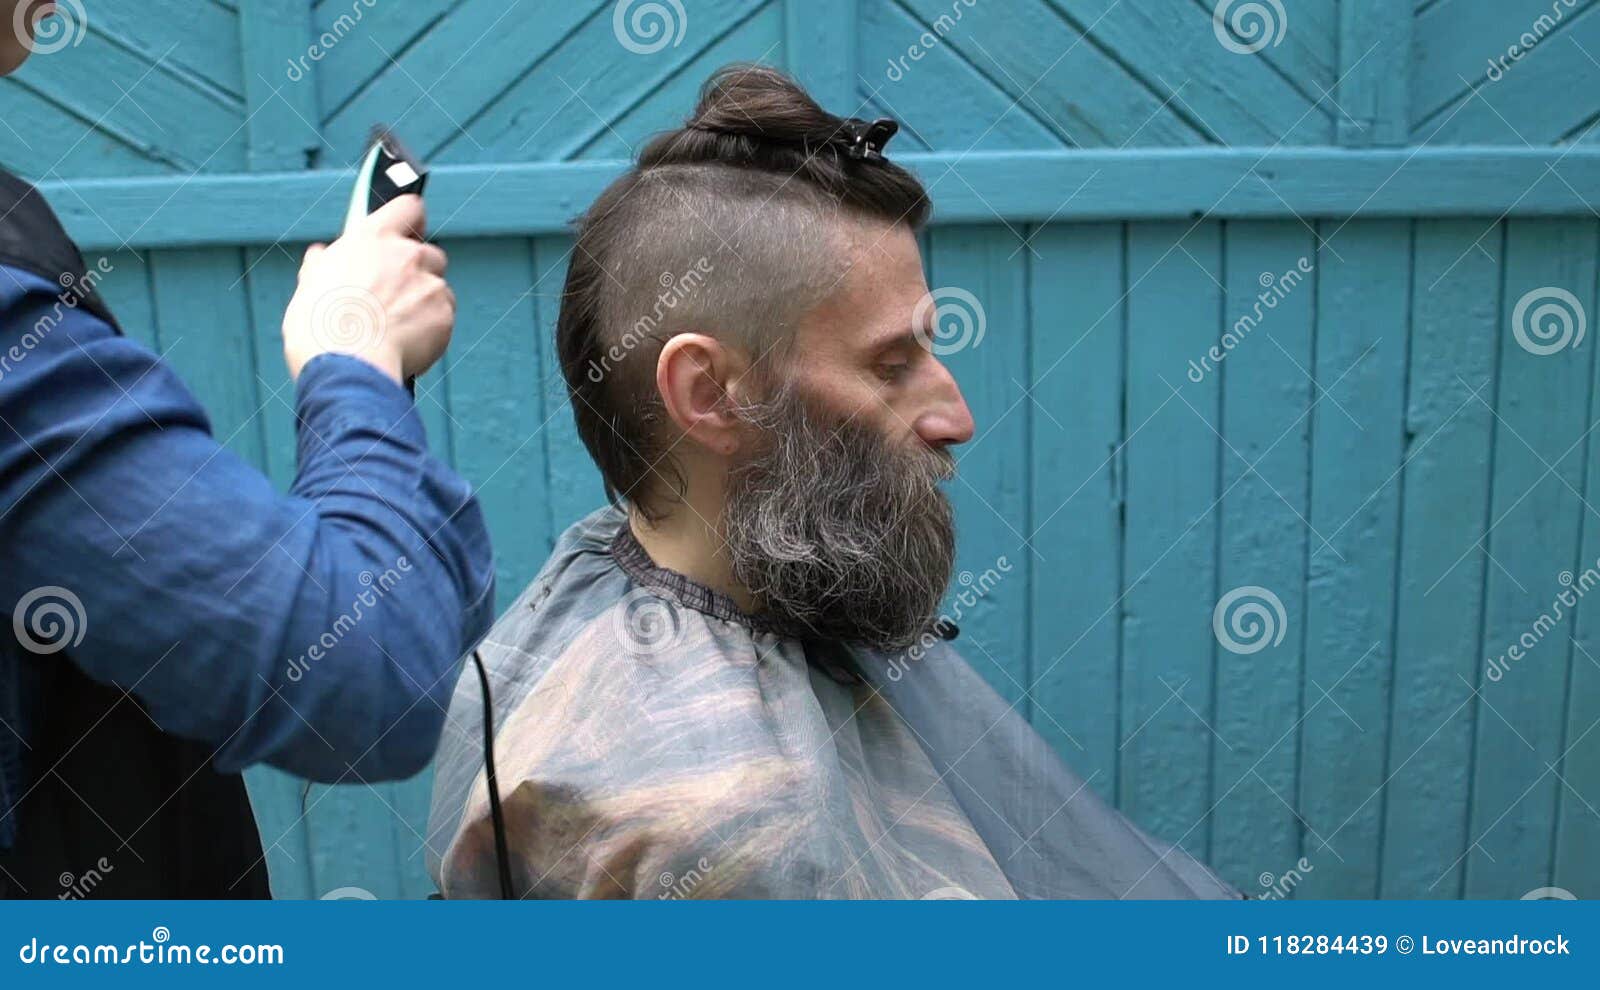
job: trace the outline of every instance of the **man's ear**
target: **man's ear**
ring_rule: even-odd
[[[731,387],[747,369],[747,362],[741,353],[707,334],[681,333],[670,338],[659,353],[656,371],[656,384],[668,416],[684,434],[710,452],[728,456],[738,450],[743,425],[734,412],[735,404],[729,393]]]

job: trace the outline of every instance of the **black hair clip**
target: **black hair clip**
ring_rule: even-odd
[[[879,118],[870,122],[857,118],[849,118],[843,122],[842,129],[848,155],[855,160],[880,161],[885,160],[882,152],[885,145],[898,131],[898,122],[889,118]]]

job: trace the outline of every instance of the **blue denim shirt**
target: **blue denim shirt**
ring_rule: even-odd
[[[73,662],[93,678],[131,691],[162,730],[214,746],[216,769],[230,773],[261,761],[318,781],[395,779],[419,772],[433,757],[462,656],[486,630],[493,611],[493,570],[487,530],[472,489],[427,452],[423,428],[406,391],[368,364],[343,355],[321,355],[306,365],[297,383],[298,473],[288,494],[218,443],[194,397],[160,358],[84,310],[58,307],[58,287],[30,273],[0,265],[0,619],[16,630],[0,647],[0,848],[15,840],[15,808],[33,777],[51,769],[28,765],[38,697],[33,683],[43,664]]]

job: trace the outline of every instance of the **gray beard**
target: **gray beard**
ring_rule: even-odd
[[[955,539],[952,508],[938,483],[954,475],[954,461],[947,452],[925,448],[897,450],[868,428],[851,421],[836,425],[791,387],[764,404],[741,409],[741,415],[767,435],[766,446],[730,470],[723,523],[732,573],[752,594],[764,614],[821,638],[855,642],[890,651],[905,648],[932,624],[954,567]]]

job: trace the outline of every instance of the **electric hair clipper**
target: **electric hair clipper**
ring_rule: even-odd
[[[359,219],[377,210],[392,200],[404,194],[422,194],[427,178],[427,168],[406,150],[384,125],[374,125],[369,138],[370,146],[361,162],[346,214],[345,226],[347,230]],[[415,396],[415,380],[413,376],[406,381],[407,390]]]
[[[375,125],[369,137],[370,147],[362,160],[347,212],[345,224],[346,230],[357,220],[375,211],[399,196],[411,193],[422,194],[427,178],[427,168],[406,150],[385,126]]]

